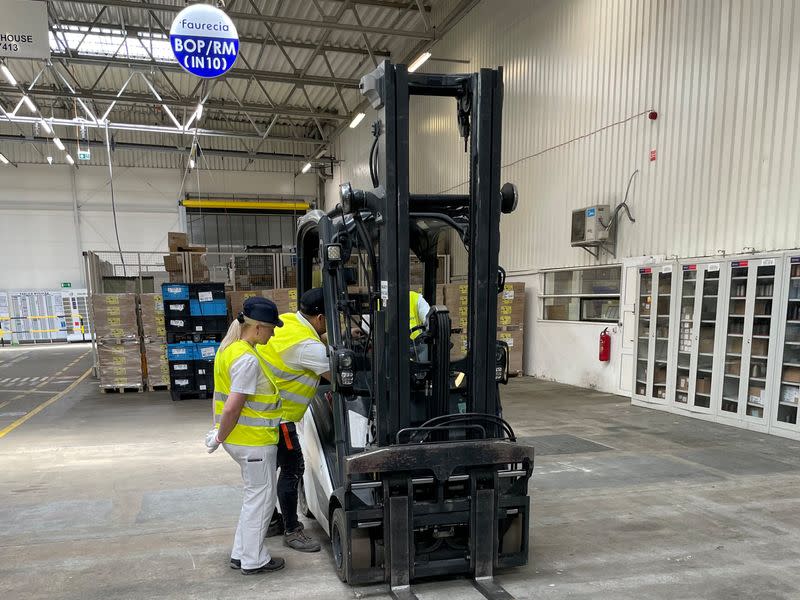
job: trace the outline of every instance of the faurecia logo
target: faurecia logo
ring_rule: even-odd
[[[213,23],[209,23],[188,21],[187,19],[181,19],[181,26],[185,29],[189,30],[208,31],[219,31],[226,32],[230,31],[230,26],[223,22]]]
[[[170,32],[170,44],[174,55],[179,64],[188,72],[200,77],[207,78],[219,77],[232,68],[238,56],[239,42],[236,27],[226,13],[212,6],[204,4],[195,4],[181,11],[173,21]]]

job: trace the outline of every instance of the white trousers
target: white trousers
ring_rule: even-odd
[[[271,561],[271,557],[265,543],[265,537],[276,502],[277,491],[276,482],[277,456],[277,445],[265,446],[245,446],[229,444],[222,444],[226,451],[240,466],[244,485],[243,504],[235,536],[231,558],[241,560],[242,569],[256,569]]]

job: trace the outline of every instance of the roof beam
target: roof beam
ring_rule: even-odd
[[[300,42],[279,38],[275,41],[268,38],[261,38],[254,36],[239,36],[240,43],[260,45],[264,44],[277,47],[276,41],[284,47],[309,50],[316,50],[317,46],[313,43]],[[152,30],[146,27],[127,25],[121,25],[117,23],[98,23],[94,27],[124,30],[127,34],[138,35],[142,34],[147,35],[151,34]],[[337,45],[323,45],[322,51],[328,52],[363,55],[368,56],[368,50],[363,48],[341,46]],[[61,25],[65,27],[71,26],[76,27],[88,27],[91,23],[87,21],[79,21],[61,20]],[[384,48],[380,49],[373,48],[373,54],[383,58],[390,58],[390,52]]]
[[[245,68],[231,68],[224,77],[239,79],[249,79],[253,77],[259,80],[293,84],[297,83],[314,86],[359,89],[359,79],[325,77],[305,75],[301,76],[286,72],[257,70]],[[139,59],[90,56],[72,56],[59,52],[52,52],[50,56],[54,59],[63,59],[72,64],[94,65],[104,67],[109,64],[113,67],[128,69],[138,67],[148,71],[152,68],[160,68],[165,71],[181,73],[185,73],[181,66],[175,62],[167,62]]]
[[[265,152],[250,153],[252,152],[222,149],[206,148],[201,146],[201,154],[208,156],[217,156],[261,160],[280,160],[296,162],[307,162],[308,160],[305,156],[296,154]],[[113,151],[154,152],[176,154],[185,154],[187,149],[174,146],[120,142],[114,142]],[[0,134],[0,142],[29,143],[37,145],[45,145],[52,142],[49,138],[40,137],[28,138],[21,136],[4,134]],[[105,142],[82,140],[81,147],[87,146],[97,148],[105,148]],[[318,160],[327,164],[338,163],[337,159],[330,157],[324,157]],[[62,141],[68,146],[72,145],[71,140],[63,139]]]
[[[153,95],[130,92],[124,92],[118,96],[118,92],[108,91],[90,91],[82,89],[76,89],[75,94],[52,86],[38,85],[30,93],[33,97],[58,98],[80,98],[87,100],[139,105],[146,104],[160,105],[166,103],[176,108],[196,109],[197,103],[196,99],[165,99],[161,102],[157,101]],[[298,118],[316,118],[341,122],[349,120],[349,116],[297,107],[281,105],[273,107],[266,104],[253,104],[243,103],[242,105],[226,100],[210,98],[203,103],[206,110],[216,110],[236,113],[246,111],[251,114],[261,116],[278,114]],[[0,84],[0,95],[12,95],[20,91],[16,88],[7,84]]]
[[[346,31],[373,33],[395,37],[405,37],[423,40],[433,41],[435,37],[433,31],[417,31],[366,26],[338,22],[330,20],[316,20],[264,15],[243,12],[229,11],[228,16],[235,21],[252,21],[280,25],[289,25]],[[176,13],[183,9],[182,5],[151,2],[138,2],[131,0],[62,0],[67,3],[86,5],[111,6],[136,10],[155,10],[170,13]]]

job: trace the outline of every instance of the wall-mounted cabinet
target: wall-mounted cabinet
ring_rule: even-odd
[[[640,402],[651,404],[667,404],[669,382],[668,377],[670,350],[670,343],[673,331],[672,308],[674,265],[669,265],[639,268],[637,315],[636,360],[633,398]]]
[[[716,347],[718,340],[718,317],[723,307],[722,295],[723,287],[720,262],[682,264],[677,272],[676,292],[678,309],[675,318],[677,327],[671,374],[674,385],[670,390],[670,397],[675,408],[694,412],[711,413],[713,409],[712,398],[715,385]]]
[[[763,256],[715,262],[703,262],[640,268],[639,283],[637,367],[632,403],[658,407],[728,424],[800,439],[800,265],[800,252],[785,255]],[[656,311],[665,327],[658,331],[658,316],[653,330],[653,316]],[[664,373],[666,378],[663,395],[660,386]],[[664,364],[664,348],[669,361]]]

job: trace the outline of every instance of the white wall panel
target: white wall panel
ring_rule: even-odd
[[[468,65],[429,62],[422,70],[469,70],[500,65],[504,67],[505,90],[502,177],[519,184],[521,199],[517,214],[503,221],[502,263],[512,272],[596,263],[586,252],[569,247],[569,211],[598,202],[619,203],[631,172],[640,169],[629,199],[637,223],[622,223],[619,257],[659,254],[691,257],[745,249],[770,250],[800,246],[800,204],[792,199],[799,185],[798,94],[800,55],[800,3],[783,0],[539,0],[483,0],[433,48],[435,57],[471,60]],[[456,136],[454,102],[427,98],[412,102],[412,191],[465,191],[466,169],[462,144]],[[366,185],[366,156],[369,145],[369,115],[357,130],[348,130],[338,141],[337,155],[345,161],[335,178]],[[649,120],[645,112],[651,108],[659,112],[658,121]],[[657,151],[657,161],[649,162],[649,150]]]
[[[10,167],[0,168],[0,289],[43,288],[58,287],[62,281],[71,281],[76,288],[83,280],[83,266],[79,250],[111,251],[117,248],[111,208],[108,170],[104,167],[82,167],[76,170],[63,166],[20,165],[17,169]],[[167,250],[167,231],[181,230],[177,203],[183,192],[273,195],[280,198],[294,195],[316,198],[316,175],[311,174],[295,178],[291,173],[201,171],[198,179],[196,172],[191,173],[182,186],[182,171],[175,169],[152,169],[119,167],[114,169],[114,186],[120,242],[124,251],[158,252]],[[73,209],[73,174],[79,214],[80,242],[76,231]]]

